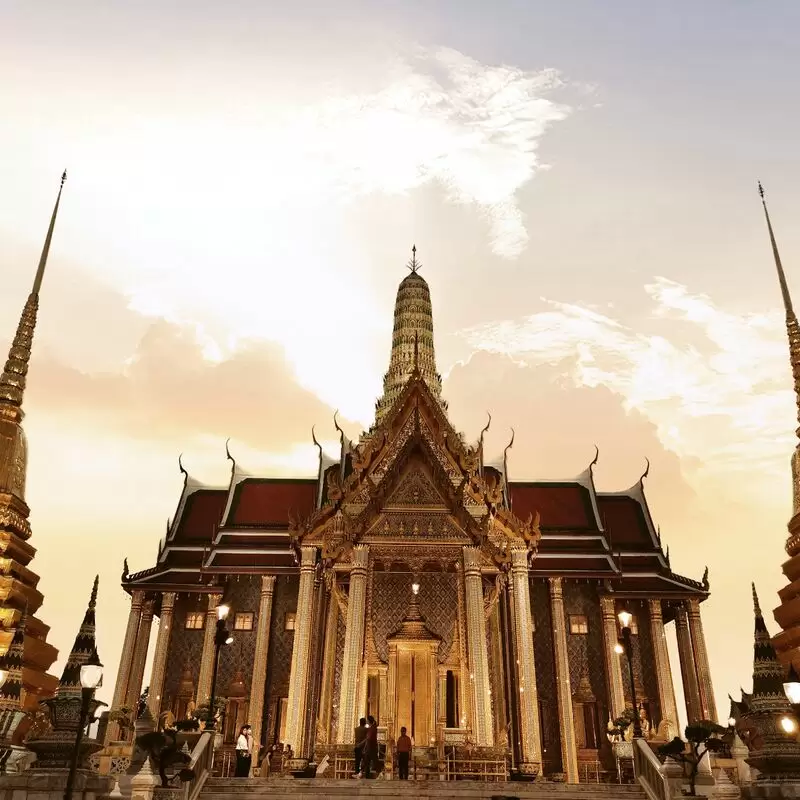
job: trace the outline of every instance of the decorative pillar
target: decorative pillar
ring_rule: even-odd
[[[700,612],[699,599],[691,598],[688,602],[688,621],[694,656],[702,715],[702,718],[717,723],[717,709],[714,695],[707,650],[704,635]]]
[[[572,699],[567,642],[566,622],[564,610],[562,580],[559,576],[549,578],[556,678],[562,752],[562,766],[568,783],[578,783],[579,779]]]
[[[650,622],[656,674],[658,685],[661,726],[666,720],[669,728],[666,732],[667,741],[671,740],[679,731],[677,708],[674,691],[674,687],[666,641],[662,611],[661,599],[649,599]]]
[[[617,720],[625,712],[625,698],[620,657],[614,650],[619,640],[614,598],[609,596],[601,596],[600,600],[603,630],[604,655],[611,720]]]
[[[115,711],[124,706],[135,653],[135,648],[145,595],[142,590],[133,590],[131,597],[131,606],[116,681],[111,708]],[[105,738],[105,744],[118,739],[120,732],[118,723],[112,721],[107,728]]]
[[[129,708],[136,709],[141,694],[154,611],[154,603],[153,599],[146,599],[143,604],[140,622],[137,634],[134,654],[126,695],[125,705]]]
[[[677,611],[675,621],[682,680],[686,705],[688,723],[700,721],[703,717],[697,678],[697,673],[691,637],[688,625],[686,610],[681,606]]]
[[[165,677],[168,648],[172,626],[173,615],[176,593],[172,592],[166,592],[161,594],[161,607],[159,619],[159,626],[152,668],[148,698],[148,706],[153,717],[157,720],[161,710],[162,696]]]
[[[362,665],[366,610],[367,573],[369,550],[366,545],[356,545],[353,549],[347,612],[342,671],[340,682],[340,690],[337,741],[340,744],[352,744],[354,739],[354,730],[356,722],[356,704],[361,688],[360,674]]]
[[[515,549],[511,551],[512,561],[513,602],[515,610],[514,621],[514,642],[518,664],[518,703],[520,722],[521,761],[519,768],[521,773],[534,776],[538,774],[541,768],[542,755],[541,751],[538,700],[534,654],[534,635],[531,608],[527,549]]]
[[[249,703],[249,716],[253,731],[254,748],[256,753],[260,747],[263,717],[263,710],[270,638],[273,597],[276,579],[275,575],[262,575],[260,599],[257,622],[257,628],[252,678]]]
[[[210,703],[210,697],[215,647],[215,638],[217,619],[216,609],[222,599],[222,593],[208,595],[208,605],[205,623],[203,647],[197,686],[196,703],[198,707]],[[214,710],[210,708],[212,715]]]
[[[308,691],[313,615],[314,587],[317,551],[315,547],[303,546],[301,552],[300,577],[290,675],[285,736],[285,743],[290,745],[295,755],[295,761],[301,761],[305,722],[305,715]]]
[[[323,658],[322,683],[320,701],[320,721],[324,736],[324,743],[331,742],[331,730],[335,673],[336,644],[339,612],[338,602],[332,589],[329,593],[328,607],[324,639],[325,647]],[[335,581],[335,574],[330,578]]]
[[[494,743],[491,707],[489,671],[483,589],[481,574],[481,555],[478,547],[463,547],[466,617],[470,675],[472,687],[474,714],[472,729],[476,746],[491,747]]]

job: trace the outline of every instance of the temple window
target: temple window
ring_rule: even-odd
[[[185,625],[185,629],[190,630],[199,630],[203,629],[206,614],[203,612],[189,612],[186,617]]]
[[[295,629],[296,614],[293,612],[289,612],[285,614],[284,625],[284,631],[294,631]]]
[[[588,621],[586,615],[569,615],[569,630],[570,634],[584,635],[588,634]]]
[[[253,630],[254,617],[254,613],[236,613],[234,620],[234,630],[243,631],[249,631]]]

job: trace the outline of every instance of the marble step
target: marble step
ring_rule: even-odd
[[[604,784],[584,784],[572,785],[544,782],[534,784],[461,781],[446,782],[438,781],[334,780],[328,779],[298,780],[279,778],[264,781],[260,779],[232,779],[214,778],[207,782],[200,795],[200,800],[228,800],[233,797],[263,798],[267,800],[319,800],[323,798],[353,797],[374,798],[378,800],[444,800],[448,798],[468,800],[492,800],[496,798],[518,798],[522,800],[645,800],[645,795],[641,787],[634,785]]]

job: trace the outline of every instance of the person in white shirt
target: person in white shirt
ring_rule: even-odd
[[[249,777],[252,758],[252,730],[250,725],[246,724],[241,728],[236,745],[236,763],[235,778],[245,778]]]

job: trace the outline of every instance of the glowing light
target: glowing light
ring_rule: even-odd
[[[629,628],[632,621],[632,614],[626,610],[622,609],[618,614],[618,618],[622,628]]]
[[[614,645],[614,649],[613,647],[615,653],[620,655],[624,653],[624,649],[623,645],[618,642]]]
[[[229,614],[231,609],[230,605],[226,603],[223,603],[217,606],[217,615],[218,619],[223,620],[227,618]]]
[[[728,720],[728,725],[731,727],[735,727],[736,722],[735,718],[731,717]]]
[[[790,734],[794,734],[797,730],[797,723],[792,717],[784,716],[780,721],[781,727],[785,733]]]
[[[420,584],[415,582],[416,583],[412,583],[412,591],[414,595],[418,595],[420,588]]]
[[[783,684],[783,688],[787,698],[794,705],[800,704],[800,679],[793,665],[791,665],[786,680]]]

